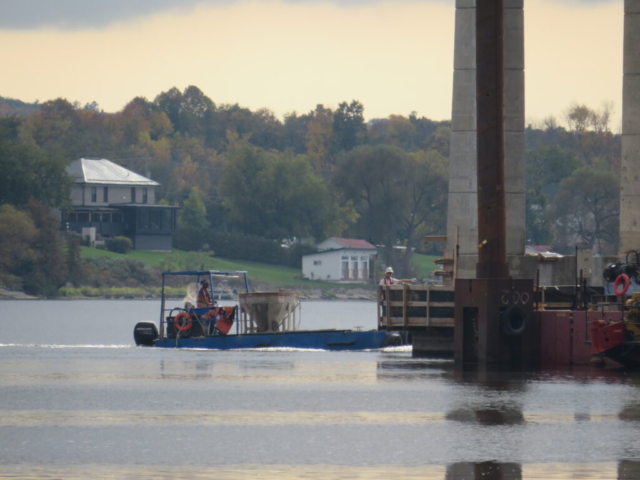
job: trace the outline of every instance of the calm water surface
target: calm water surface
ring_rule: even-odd
[[[292,350],[234,351],[170,350],[134,347],[132,333],[135,322],[158,318],[158,301],[113,301],[0,301],[0,477],[23,479],[366,479],[640,479],[640,374],[586,368],[551,372],[510,372],[460,371],[449,361],[412,358],[407,347],[367,352],[335,352]],[[375,327],[375,304],[368,302],[305,302],[302,308],[302,323],[307,328]]]

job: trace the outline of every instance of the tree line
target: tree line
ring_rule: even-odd
[[[382,263],[393,265],[401,276],[412,276],[411,250],[436,254],[443,245],[425,245],[421,240],[425,235],[445,233],[450,125],[448,121],[434,121],[414,113],[364,121],[364,106],[356,100],[341,103],[334,109],[319,105],[309,113],[287,113],[281,121],[268,109],[253,111],[237,104],[217,104],[194,85],[181,91],[175,87],[156,96],[152,101],[138,96],[117,113],[104,113],[95,102],[83,106],[60,98],[35,105],[0,97],[0,190],[0,213],[34,223],[21,233],[4,231],[0,225],[0,254],[20,242],[33,246],[35,232],[45,228],[34,212],[39,208],[68,208],[71,183],[64,170],[76,158],[106,158],[159,182],[159,202],[182,206],[175,246],[187,250],[199,250],[248,258],[262,255],[274,262],[285,262],[275,249],[285,240],[321,240],[329,236],[360,238],[385,247]],[[529,242],[567,250],[575,240],[614,246],[617,242],[615,173],[619,170],[620,138],[609,131],[607,111],[576,105],[567,110],[567,128],[550,118],[527,128],[527,222]],[[56,279],[47,287],[28,287],[32,292],[53,291],[62,284],[83,281],[74,269],[80,258],[69,259],[77,249],[49,231],[60,243],[45,250],[24,247],[25,258],[10,265],[0,262],[0,281],[39,278],[34,272],[45,267],[44,257],[58,251],[57,278],[45,271],[40,277]],[[264,245],[256,254],[252,246]],[[572,189],[579,183],[579,195]]]

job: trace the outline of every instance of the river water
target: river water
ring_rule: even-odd
[[[290,350],[230,351],[174,350],[134,347],[132,333],[135,322],[159,318],[158,301],[4,301],[0,302],[0,477],[19,479],[436,479],[454,480],[585,479],[640,479],[640,374],[584,368],[549,372],[500,372],[457,369],[450,360],[413,359],[408,346],[368,352],[337,352]],[[303,302],[301,323],[308,328],[375,327],[375,306],[372,302]]]

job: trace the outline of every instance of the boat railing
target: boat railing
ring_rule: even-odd
[[[454,287],[442,285],[423,285],[399,284],[397,285],[382,285],[378,286],[377,304],[378,328],[390,330],[404,330],[420,327],[453,327],[454,321]]]

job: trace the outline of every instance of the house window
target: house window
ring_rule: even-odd
[[[108,187],[104,187],[103,190],[103,201],[104,203],[108,203]]]
[[[313,264],[316,265],[322,265],[322,261],[314,261]]]
[[[93,203],[97,202],[97,187],[91,187],[91,202]]]
[[[137,188],[133,187],[131,189],[131,203],[136,203],[136,189]]]
[[[369,277],[368,265],[368,261],[367,257],[361,257],[361,260],[360,265],[361,263],[360,278],[363,279],[368,279]]]
[[[143,188],[142,191],[142,202],[143,204],[147,204],[148,202],[148,190],[147,188]]]
[[[153,230],[161,230],[162,218],[162,211],[160,210],[150,210],[149,214],[150,220],[150,228]]]
[[[122,221],[122,214],[120,213],[113,213],[112,216],[112,222],[115,223],[121,223]]]
[[[69,213],[67,217],[67,221],[69,222],[73,222],[73,223],[77,222],[77,214],[75,213]]]
[[[138,212],[138,219],[137,225],[139,230],[143,230],[149,229],[149,211],[146,209],[140,209]]]

